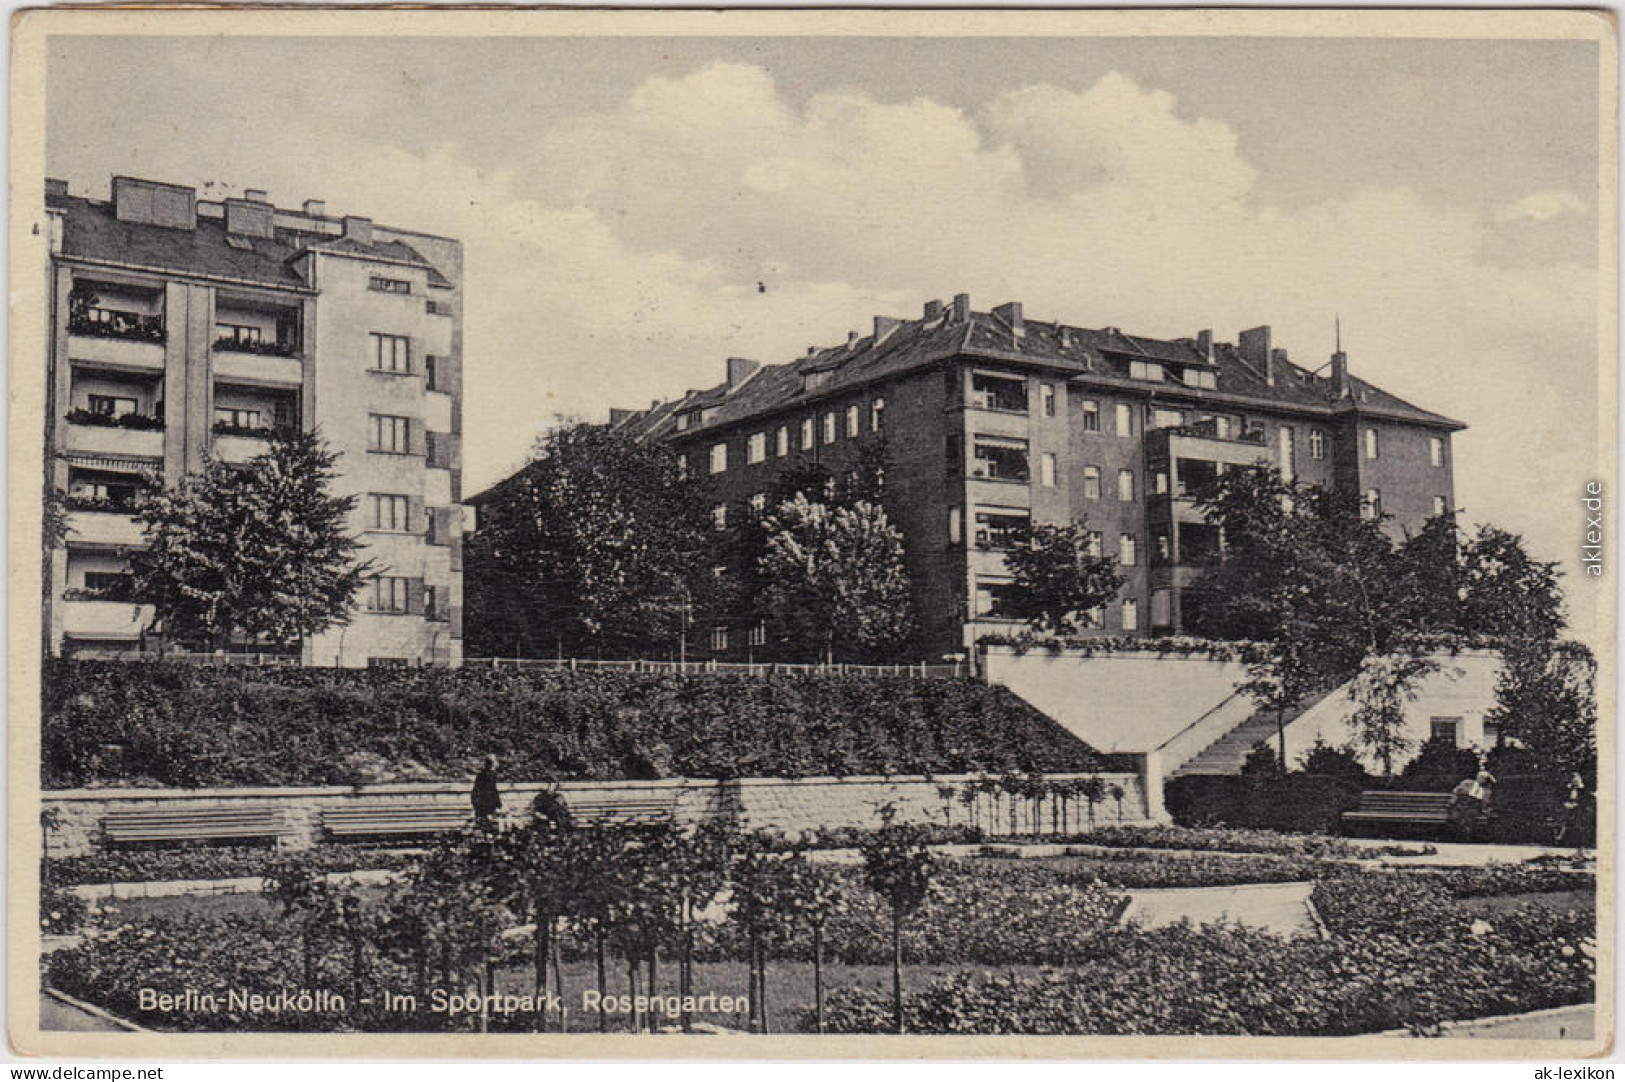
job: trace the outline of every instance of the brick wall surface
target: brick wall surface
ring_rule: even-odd
[[[821,828],[874,826],[877,808],[888,802],[896,805],[901,821],[929,823],[966,822],[966,811],[955,801],[950,809],[938,789],[970,780],[965,774],[936,776],[775,779],[746,779],[730,782],[678,779],[643,782],[584,782],[559,785],[567,804],[572,798],[590,800],[671,795],[676,821],[687,824],[713,817],[730,807],[737,810],[746,829],[767,829],[793,836]],[[281,810],[291,833],[280,843],[289,848],[304,848],[320,841],[320,813],[323,808],[414,799],[467,807],[469,784],[416,782],[352,789],[339,787],[194,790],[56,790],[43,795],[44,807],[55,815],[46,850],[53,857],[84,855],[100,850],[101,819],[112,812],[174,807],[273,806]],[[1102,774],[1102,780],[1124,788],[1124,821],[1144,822],[1146,805],[1140,777],[1133,774]],[[517,822],[526,816],[534,793],[546,787],[539,783],[504,784],[504,816]],[[1107,804],[1099,813],[1115,820],[1116,804]],[[1058,780],[1082,775],[1054,775]]]

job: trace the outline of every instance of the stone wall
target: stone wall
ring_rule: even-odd
[[[873,826],[878,807],[892,802],[904,822],[968,823],[968,812],[956,799],[949,808],[939,789],[964,784],[970,775],[945,775],[929,778],[916,776],[784,779],[745,779],[729,782],[683,779],[642,782],[574,782],[558,786],[565,802],[671,796],[676,820],[693,824],[734,807],[746,829],[765,829],[792,835],[817,829]],[[280,844],[294,849],[319,843],[322,808],[415,800],[435,801],[467,808],[470,785],[450,783],[403,783],[360,788],[326,787],[189,790],[157,789],[86,789],[47,791],[41,800],[54,821],[46,845],[50,857],[85,855],[100,850],[101,818],[112,812],[165,808],[271,805],[281,810],[291,832]],[[1100,774],[1103,781],[1123,788],[1122,821],[1143,823],[1148,817],[1144,788],[1137,774]],[[534,794],[547,786],[540,783],[505,784],[503,815],[517,821],[526,815]],[[1117,821],[1118,805],[1109,799],[1096,810],[1102,821]],[[1056,780],[1083,775],[1052,775]]]

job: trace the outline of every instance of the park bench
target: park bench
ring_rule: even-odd
[[[207,807],[147,809],[108,813],[101,821],[103,838],[110,846],[149,843],[227,842],[248,839],[273,839],[290,833],[280,810],[265,806],[223,807]]]
[[[669,792],[651,796],[621,794],[605,797],[589,797],[565,796],[565,803],[574,825],[604,827],[663,825],[672,821],[677,799],[677,793]]]
[[[460,830],[468,826],[472,818],[471,806],[461,803],[416,801],[412,802],[364,803],[321,809],[321,822],[324,830],[331,838],[352,838],[426,836]]]
[[[1444,826],[1450,822],[1453,797],[1450,793],[1425,792],[1364,791],[1356,808],[1341,815],[1345,824],[1372,826]]]

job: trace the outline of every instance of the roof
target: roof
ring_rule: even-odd
[[[118,220],[112,204],[73,196],[50,195],[46,204],[63,215],[62,256],[116,262],[163,270],[303,290],[309,287],[292,263],[304,250],[320,250],[425,267],[431,285],[451,286],[443,274],[410,245],[397,240],[365,245],[347,237],[310,240],[307,236],[280,229],[272,239],[227,233],[222,219],[198,216],[194,230]]]
[[[1329,377],[1318,376],[1288,360],[1277,360],[1275,383],[1232,344],[1216,344],[1211,361],[1192,339],[1162,340],[1126,334],[1113,327],[1093,329],[1025,319],[1019,336],[1004,314],[974,312],[957,322],[950,307],[932,316],[894,324],[876,340],[873,335],[807,354],[789,363],[766,366],[731,392],[724,383],[633,414],[618,429],[639,439],[677,436],[675,415],[705,408],[715,412],[701,427],[709,431],[798,407],[951,358],[1031,365],[1060,373],[1077,382],[1221,402],[1265,409],[1272,407],[1331,416],[1350,411],[1452,429],[1465,428],[1462,423],[1418,407],[1351,375],[1349,397],[1339,398]],[[1204,370],[1216,373],[1216,389],[1197,389],[1171,379],[1161,385],[1130,378],[1128,365],[1131,360],[1157,361],[1172,370]]]

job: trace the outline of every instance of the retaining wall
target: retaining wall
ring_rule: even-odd
[[[677,822],[692,824],[735,809],[745,829],[766,829],[792,836],[821,828],[873,827],[879,806],[893,803],[902,822],[969,823],[969,811],[956,800],[946,801],[939,790],[973,780],[971,775],[941,775],[929,778],[919,776],[716,780],[674,779],[640,782],[571,782],[556,786],[565,801],[671,796]],[[41,803],[53,821],[46,844],[49,856],[85,855],[101,849],[101,821],[106,814],[123,811],[269,805],[279,809],[290,832],[280,843],[287,848],[304,848],[322,841],[321,811],[326,808],[397,802],[407,797],[467,808],[471,783],[401,783],[357,788],[313,787],[214,789],[82,789],[45,791]],[[1099,774],[1103,782],[1122,787],[1122,821],[1143,822],[1150,818],[1141,776],[1130,773]],[[544,783],[503,784],[503,816],[518,822],[526,817],[534,793],[551,786]],[[1119,805],[1110,799],[1096,809],[1103,821],[1117,821]],[[1046,809],[1039,825],[1047,830],[1051,817]],[[1048,775],[1056,781],[1088,775]]]

